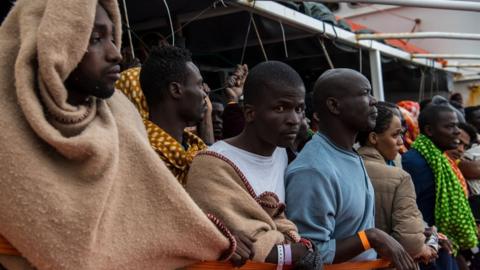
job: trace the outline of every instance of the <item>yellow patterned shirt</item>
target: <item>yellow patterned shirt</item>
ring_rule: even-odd
[[[177,141],[157,125],[149,120],[149,111],[144,94],[141,89],[139,80],[140,70],[140,66],[126,70],[121,73],[120,79],[116,82],[115,87],[124,93],[136,107],[142,118],[147,131],[150,143],[153,148],[164,162],[169,169],[182,185],[186,186],[186,177],[191,163],[193,159],[198,152],[207,148],[207,145],[198,137],[192,133],[185,131],[183,135],[185,148]]]

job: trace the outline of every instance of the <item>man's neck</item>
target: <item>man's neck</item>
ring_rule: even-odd
[[[338,147],[346,151],[352,152],[353,146],[355,142],[358,132],[352,130],[344,126],[341,122],[337,121],[323,121],[324,124],[319,124],[319,131],[324,135]]]
[[[430,137],[424,134],[432,143],[433,145],[443,153],[448,150],[453,150],[451,149],[443,149],[436,144],[432,137]]]
[[[71,90],[68,91],[67,103],[71,104],[69,105],[77,106],[86,103],[89,97],[88,95],[81,94],[79,91]]]
[[[149,116],[149,120],[157,125],[172,137],[178,142],[182,145],[183,139],[183,134],[184,130],[187,126],[186,122],[185,122],[175,113],[174,109],[167,105],[162,104],[158,106],[150,109]]]
[[[234,146],[244,150],[258,155],[265,156],[271,156],[275,150],[276,146],[267,143],[259,138],[255,132],[247,127],[237,136],[230,139],[224,140],[228,143]]]

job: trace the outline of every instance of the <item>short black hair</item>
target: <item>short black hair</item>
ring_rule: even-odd
[[[378,104],[376,105],[381,104],[379,105],[384,106],[390,108],[395,115],[400,118],[402,118],[402,115],[399,106],[398,106],[394,103],[384,101],[380,101],[376,103]]]
[[[290,66],[280,61],[270,61],[266,62],[262,62],[249,71],[244,86],[244,104],[253,104],[262,100],[263,95],[268,93],[273,89],[281,87],[304,87],[303,81],[298,73]]]
[[[458,127],[464,131],[469,135],[470,139],[470,145],[474,143],[477,143],[477,132],[476,128],[472,125],[468,124],[469,123],[460,122],[458,126]]]
[[[456,92],[457,93],[453,93],[450,97],[449,100],[454,100],[459,99],[457,98],[463,99],[462,95],[460,93]]]
[[[427,125],[431,125],[436,122],[438,122],[438,116],[440,113],[447,112],[451,112],[455,113],[455,110],[451,107],[447,105],[438,105],[430,104],[422,111],[420,113],[418,120],[420,131],[421,133],[425,134],[425,128]]]
[[[140,84],[149,106],[155,104],[162,99],[164,94],[170,83],[175,82],[185,82],[188,75],[188,71],[187,62],[192,62],[191,53],[187,50],[182,48],[170,46],[164,46],[160,47],[154,47],[151,51],[149,56],[143,65],[140,72]]]
[[[467,122],[471,122],[473,120],[473,116],[474,112],[480,110],[480,106],[470,106],[465,108],[465,118]]]
[[[432,101],[432,99],[430,98],[426,98],[428,99],[425,99],[419,102],[420,110],[421,111],[423,111]]]
[[[386,131],[389,127],[394,116],[400,117],[398,110],[395,104],[390,103],[386,102],[379,102],[376,104],[377,110],[377,116],[375,126],[374,128],[367,131],[360,132],[357,136],[357,140],[362,146],[366,145],[368,139],[368,135],[372,132],[376,132],[374,133],[380,134]]]
[[[397,104],[389,102],[383,102],[385,105],[386,106],[391,108],[396,116],[399,117],[401,122],[402,128],[406,129],[407,125],[406,120],[400,108]]]

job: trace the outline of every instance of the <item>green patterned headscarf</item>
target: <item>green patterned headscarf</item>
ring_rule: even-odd
[[[477,231],[475,221],[470,207],[464,192],[458,179],[445,156],[434,144],[429,138],[422,134],[420,134],[411,147],[416,150],[423,156],[434,173],[436,186],[435,217],[435,224],[440,232],[444,233],[453,243],[455,253],[459,248],[463,249],[475,247],[478,243]]]

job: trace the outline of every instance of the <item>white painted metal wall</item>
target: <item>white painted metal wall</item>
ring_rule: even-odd
[[[400,7],[383,11],[378,11],[361,15],[353,15],[352,9],[348,12],[342,4],[343,12],[336,13],[336,15],[349,14],[351,20],[357,23],[362,24],[373,30],[380,32],[410,32],[415,25],[414,19],[420,19],[421,21],[415,29],[416,32],[429,32],[434,31],[471,33],[480,34],[480,27],[478,27],[480,20],[480,14],[476,12],[420,8],[404,7]],[[480,42],[473,40],[429,39],[411,39],[409,42],[432,53],[478,54],[480,51]],[[369,10],[377,10],[379,6],[373,5]],[[370,8],[362,7],[363,13]],[[460,61],[451,60],[452,63]],[[462,63],[469,62],[461,60]]]
[[[355,34],[325,23],[279,4],[271,1],[265,1],[251,2],[247,0],[238,0],[235,2],[238,7],[246,9],[260,15],[265,16],[291,26],[302,29],[308,32],[319,34],[323,34],[331,38],[334,38],[344,43],[364,48],[370,52],[370,61],[372,72],[372,86],[376,97],[380,100],[384,100],[382,70],[380,58],[380,54],[390,56],[408,61],[414,63],[431,67],[433,62],[433,67],[443,69],[440,64],[427,59],[411,59],[411,54],[376,41],[368,40],[357,40]],[[446,68],[445,70],[451,71],[453,70]]]

